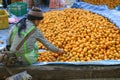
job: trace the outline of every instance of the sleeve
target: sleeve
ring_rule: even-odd
[[[36,32],[37,38],[36,39],[42,43],[46,48],[53,52],[58,52],[59,50],[60,49],[56,47],[47,40],[46,40],[44,36],[40,31],[40,30],[37,29]]]

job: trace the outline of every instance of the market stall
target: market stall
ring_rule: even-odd
[[[58,80],[67,79],[81,79],[100,78],[119,78],[120,72],[119,74],[120,67],[119,69],[120,61],[120,25],[119,20],[120,22],[120,12],[116,10],[112,10],[107,7],[106,5],[102,5],[100,6],[94,5],[84,2],[77,2],[73,4],[72,8],[81,8],[79,9],[68,9],[60,11],[50,11],[45,13],[45,20],[41,21],[40,25],[38,26],[43,32],[48,40],[52,42],[53,40],[53,44],[68,51],[69,53],[62,55],[64,56],[58,57],[55,53],[47,52],[42,53],[40,48],[40,53],[40,55],[38,59],[38,63],[36,63],[30,66],[19,66],[9,68],[12,73],[17,73],[25,70],[37,80],[53,79],[60,79]],[[88,35],[84,37],[84,33],[83,36],[84,40],[76,45],[77,40],[75,41],[74,42],[74,38],[78,37],[75,35],[81,36],[83,34],[78,35],[79,33],[76,34],[76,28],[78,31],[83,29],[83,33],[85,29],[85,28],[81,28],[86,27],[86,32],[87,30],[89,32],[86,26],[86,25],[88,25],[88,27],[93,29],[92,25],[93,25],[97,26],[96,31],[99,32],[100,28],[103,32],[106,32],[101,35],[107,34],[105,33],[109,34],[106,37],[110,34],[113,38],[111,41],[108,36],[108,41],[104,38],[103,42],[104,41],[106,40],[107,41],[103,43],[112,42],[110,43],[104,46],[102,46],[103,48],[111,46],[112,48],[108,54],[106,49],[105,48],[106,52],[103,51],[104,55],[103,56],[99,55],[101,51],[98,50],[98,55],[97,53],[93,53],[93,55],[88,55],[88,49],[85,49],[83,54],[81,56],[82,51],[78,52],[75,52],[79,50],[75,48],[77,48],[81,49],[85,45],[78,47],[78,46],[85,41],[86,48],[92,48],[92,50],[91,54],[96,50],[97,45],[93,43],[95,46],[92,46],[88,43],[90,38]],[[7,30],[0,30],[1,40],[4,41],[4,44],[0,44],[1,49],[5,47],[8,34],[7,31],[10,29],[5,29]],[[5,67],[1,65],[0,69],[1,73],[5,70]],[[5,74],[0,74],[0,76],[9,76],[8,72],[7,70]],[[68,33],[70,30],[73,31],[71,35],[65,33],[67,32],[66,28],[68,28]],[[40,44],[39,43],[39,47],[43,49],[46,49]],[[94,20],[99,23],[97,25],[94,21],[93,24],[91,24]],[[56,36],[53,34],[54,30],[56,30],[56,35]],[[79,25],[84,25],[79,28],[73,26],[81,26]],[[61,39],[68,39],[65,44],[64,40]],[[70,41],[73,38],[72,42],[68,42],[69,40],[70,37]],[[72,30],[67,27],[71,26]],[[100,34],[99,33],[96,35],[95,33],[96,37]],[[48,15],[50,15],[55,15],[52,17]],[[61,28],[64,30],[63,33],[61,29]],[[113,37],[112,35],[113,33],[115,35]],[[61,31],[61,32],[57,32],[57,30],[60,31]],[[75,15],[68,14],[71,13]],[[80,22],[76,22],[79,20],[80,20]],[[78,24],[81,22],[83,24]],[[70,25],[66,24],[68,23],[72,25]],[[50,29],[47,31],[48,27]],[[54,28],[54,27],[51,26],[55,26],[55,29]],[[60,36],[56,37],[57,35],[58,35]],[[117,42],[113,42],[114,40]],[[61,24],[57,24],[60,23],[61,21]],[[113,32],[112,34],[111,29]],[[78,15],[77,16],[77,17],[74,16]],[[83,22],[87,21],[86,22],[86,23]],[[102,29],[103,26],[104,29]],[[55,37],[55,41],[54,38],[54,36]],[[88,39],[88,41],[85,40]],[[100,48],[100,47],[101,46],[97,47]],[[69,15],[69,20],[68,18]],[[81,18],[83,17],[84,19]],[[67,20],[68,22],[65,21]],[[108,30],[109,30],[111,31],[107,31]],[[75,36],[72,35],[74,34]],[[73,57],[68,57],[71,56]]]

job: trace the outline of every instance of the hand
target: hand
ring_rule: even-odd
[[[58,53],[61,55],[62,54],[66,52],[62,49],[59,49]]]

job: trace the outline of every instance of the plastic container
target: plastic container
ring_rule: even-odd
[[[13,3],[8,6],[9,12],[17,16],[22,16],[27,13],[27,3],[23,2],[15,2],[17,3]]]
[[[8,28],[9,25],[8,20],[8,14],[6,10],[0,10],[0,29],[3,29]]]

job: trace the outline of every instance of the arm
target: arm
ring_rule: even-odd
[[[48,49],[53,52],[62,53],[61,49],[58,48],[53,45],[47,40],[46,40],[41,32],[37,29],[36,32],[38,42],[39,41]]]

